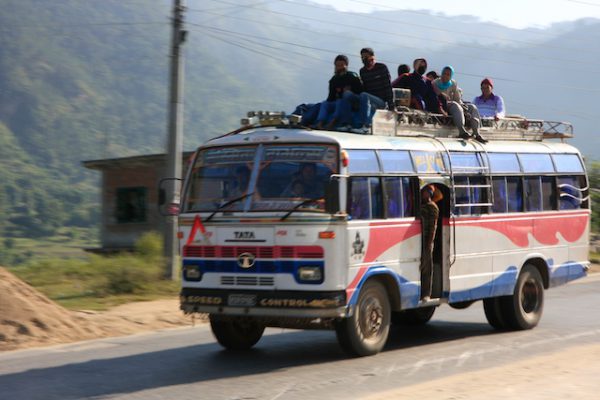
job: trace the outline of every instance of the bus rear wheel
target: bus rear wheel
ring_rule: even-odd
[[[543,281],[540,272],[532,264],[526,264],[522,269],[516,283],[513,295],[500,298],[500,304],[505,322],[508,328],[516,330],[521,330],[530,329],[536,326],[539,322],[542,315],[544,303],[544,290]]]
[[[498,330],[503,330],[507,328],[501,305],[502,298],[498,297],[494,297],[492,298],[484,298],[483,301],[484,312],[487,320],[490,325],[494,328]]]
[[[353,315],[347,318],[341,320],[336,323],[336,334],[339,342],[344,351],[353,356],[367,356],[376,354],[382,350],[387,340],[389,333],[391,314],[391,309],[389,300],[386,289],[380,282],[374,280],[370,280],[365,283],[360,293]]]
[[[245,350],[250,348],[258,342],[264,333],[265,326],[252,317],[227,317],[210,314],[209,318],[212,332],[220,345],[227,349],[234,350]]]

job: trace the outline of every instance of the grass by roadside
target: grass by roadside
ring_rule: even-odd
[[[56,302],[69,309],[105,310],[116,305],[135,301],[150,300],[167,297],[177,297],[180,283],[163,279],[162,242],[158,234],[150,233],[142,237],[136,245],[136,253],[106,257],[94,255],[86,255],[81,258],[49,258],[9,269],[11,272]]]

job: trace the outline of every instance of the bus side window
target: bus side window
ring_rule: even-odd
[[[380,179],[372,176],[369,180],[369,188],[371,211],[371,218],[375,219],[378,218],[383,218],[382,190],[381,185]]]
[[[401,178],[399,177],[384,177],[384,189],[386,201],[387,217],[390,218],[399,218],[403,216],[403,210]]]
[[[575,176],[565,176],[561,177],[558,177],[559,203],[559,210],[571,210],[580,208],[582,205],[583,194],[581,190],[580,180]]]
[[[525,190],[525,211],[542,211],[541,194],[540,177],[533,177],[529,176],[524,178],[525,184],[524,186]]]
[[[551,176],[541,176],[542,196],[542,208],[544,211],[555,210],[556,208],[556,191],[555,178]]]
[[[506,213],[508,209],[506,179],[505,177],[493,177],[493,187],[494,203],[491,210],[495,213]]]
[[[520,177],[506,177],[507,187],[508,212],[519,212],[523,211],[523,198],[522,181]]]
[[[416,187],[416,184],[411,186],[411,179],[407,177],[403,177],[402,180],[403,207],[403,217],[415,216],[414,208],[415,198],[415,194],[412,187]]]
[[[483,187],[471,187],[471,202],[474,204],[478,203],[480,204],[484,203],[488,203],[488,192],[487,188]],[[486,178],[482,176],[478,176],[474,177],[469,177],[470,185],[475,185],[484,186],[488,183]],[[488,213],[489,211],[489,206],[472,206],[471,208],[472,214],[476,215]]]
[[[376,218],[382,218],[382,193],[379,178],[371,177],[355,177],[351,179],[351,184],[349,204],[349,213],[352,219],[358,219],[362,220]]]

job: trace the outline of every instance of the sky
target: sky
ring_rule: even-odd
[[[330,5],[341,11],[364,12],[371,12],[375,10],[406,9],[415,10],[430,10],[452,16],[459,15],[473,15],[483,20],[495,22],[512,28],[521,29],[534,27],[543,28],[557,22],[571,21],[582,18],[591,17],[600,19],[600,0],[448,0],[430,0],[419,2],[403,0],[311,0],[317,3]]]

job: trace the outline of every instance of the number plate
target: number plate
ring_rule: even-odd
[[[238,306],[247,307],[256,305],[256,297],[255,295],[243,294],[232,294],[228,296],[228,305],[231,306]]]

